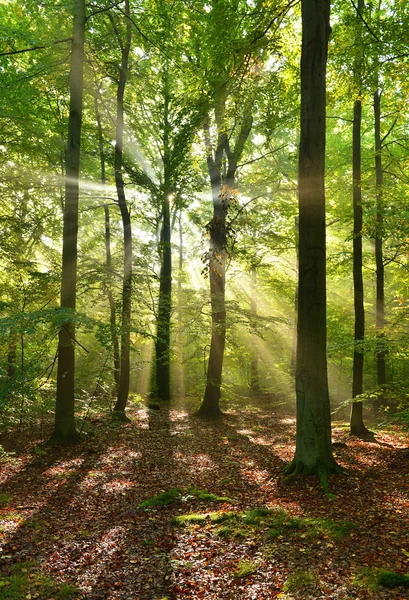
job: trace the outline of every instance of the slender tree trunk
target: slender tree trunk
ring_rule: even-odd
[[[115,394],[117,397],[119,386],[120,361],[119,348],[119,343],[116,328],[116,308],[112,288],[112,274],[111,238],[110,217],[109,208],[106,203],[104,206],[105,228],[105,243],[106,265],[106,273],[105,284],[110,311],[110,321],[111,341],[113,352]],[[98,132],[101,172],[101,184],[105,187],[106,182],[105,157],[102,128],[101,120],[99,111],[97,98],[95,98],[95,106]]]
[[[290,371],[293,376],[297,375],[296,374],[296,366],[297,344],[297,325],[298,303],[298,281],[297,283],[295,292],[294,305],[294,326],[293,331],[292,350]],[[299,237],[298,233],[299,229],[299,219],[297,215],[294,219],[295,230],[296,250],[296,271],[298,274],[299,266]]]
[[[163,159],[164,175],[162,208],[163,216],[160,246],[161,265],[160,272],[160,282],[157,325],[156,358],[156,393],[161,402],[169,402],[170,398],[170,341],[171,319],[172,300],[171,296],[172,286],[171,228],[170,207],[171,184],[170,180],[171,158],[171,153],[169,139],[170,128],[169,117],[169,105],[170,99],[167,69],[165,67],[164,78],[164,114]]]
[[[322,486],[326,488],[329,475],[340,470],[332,455],[330,406],[327,373],[326,348],[326,252],[325,229],[325,191],[324,187],[325,167],[326,107],[326,66],[329,31],[330,0],[302,0],[301,110],[301,129],[299,163],[299,271],[298,326],[296,379],[297,415],[296,449],[294,458],[287,470],[288,477],[301,473],[318,475]]]
[[[85,0],[73,0],[74,23],[70,75],[70,111],[68,125],[68,136],[66,154],[65,181],[65,199],[63,223],[63,242],[61,296],[61,307],[75,311],[76,305],[77,249],[78,217],[80,153],[82,114],[85,15]],[[78,435],[76,429],[74,416],[75,336],[75,327],[72,321],[67,321],[62,327],[59,335],[58,354],[57,387],[54,431],[49,442],[53,444],[64,443],[74,443],[78,441]]]
[[[384,396],[383,392],[386,381],[386,357],[384,332],[385,322],[385,312],[384,289],[385,285],[384,276],[383,247],[383,179],[382,156],[381,131],[381,99],[379,90],[376,90],[374,94],[375,143],[376,190],[376,226],[375,249],[376,271],[376,315],[377,343],[376,363],[377,367],[377,384],[381,392],[378,398],[379,405],[384,403]]]
[[[363,221],[361,175],[361,137],[362,105],[361,100],[357,99],[354,104],[353,135],[353,214],[354,221],[353,234],[353,274],[354,296],[354,311],[355,319],[353,367],[352,398],[354,399],[363,393],[363,380],[364,358],[363,348],[365,328],[364,299],[362,264],[362,229]],[[363,421],[363,401],[353,401],[351,408],[350,425],[350,434],[361,436],[368,433]],[[361,57],[356,60],[355,73],[360,83]],[[364,7],[363,0],[358,0],[358,9],[361,13]]]
[[[182,287],[183,265],[183,234],[181,213],[180,209],[179,216],[179,268],[177,285],[178,299],[178,309],[177,313],[178,325],[177,341],[178,357],[178,383],[177,387],[179,396],[184,398],[185,394],[184,371],[183,366],[183,354],[182,331],[182,320],[183,316],[182,309]]]
[[[131,45],[131,21],[126,17],[126,42],[121,48],[122,52],[120,73],[117,91],[117,110],[115,156],[115,179],[119,206],[122,218],[124,241],[124,261],[122,294],[120,374],[117,400],[113,411],[118,419],[124,420],[127,401],[129,392],[130,372],[130,338],[131,316],[132,270],[132,235],[130,215],[126,201],[122,169],[123,155],[124,109],[124,95],[128,69],[128,61]],[[130,17],[129,0],[125,0],[125,16]]]
[[[9,378],[13,378],[15,376],[17,369],[16,360],[17,362],[17,349],[18,337],[15,331],[11,329],[9,335],[8,347],[7,358],[7,374]]]
[[[258,361],[257,336],[253,333],[251,341],[251,353],[250,376],[250,387],[253,392],[260,392]],[[250,307],[253,319],[257,317],[257,271],[256,266],[254,263],[251,267],[251,292]]]
[[[203,401],[198,411],[198,415],[215,418],[221,415],[220,404],[221,385],[226,333],[225,274],[227,229],[226,216],[235,182],[235,178],[238,164],[251,131],[253,121],[250,112],[244,117],[233,151],[230,147],[229,138],[225,131],[224,115],[226,98],[224,89],[222,93],[222,98],[215,112],[218,131],[218,140],[214,155],[210,139],[208,126],[205,128],[208,170],[211,183],[213,206],[213,218],[209,225],[210,240],[209,263],[209,272],[212,325],[212,332],[207,371],[205,392]],[[223,161],[227,161],[227,171],[224,177],[222,171]]]

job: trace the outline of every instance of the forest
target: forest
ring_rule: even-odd
[[[401,0],[0,0],[0,600],[39,599],[139,600],[224,599],[403,600],[409,597],[409,47],[409,4]]]

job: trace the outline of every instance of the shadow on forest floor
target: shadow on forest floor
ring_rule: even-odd
[[[0,574],[0,598],[40,598],[134,599],[146,600],[204,598],[213,599],[328,598],[343,600],[350,598],[402,599],[408,596],[402,588],[376,588],[377,567],[405,573],[409,571],[409,482],[408,439],[397,427],[376,428],[376,440],[365,441],[349,436],[344,421],[334,421],[335,456],[347,474],[331,478],[331,496],[324,495],[315,478],[297,478],[290,486],[283,483],[282,470],[294,454],[295,417],[281,402],[246,401],[244,410],[237,401],[219,422],[208,422],[192,417],[184,411],[163,407],[158,411],[139,409],[132,411],[132,423],[122,425],[98,419],[91,423],[95,435],[76,448],[49,448],[44,454],[33,451],[38,439],[34,432],[4,434],[1,444],[17,453],[2,460],[0,506],[2,521],[0,531],[3,559]]]

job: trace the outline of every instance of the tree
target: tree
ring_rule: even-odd
[[[360,436],[369,433],[363,422],[363,404],[361,399],[354,401],[355,398],[363,393],[363,383],[364,355],[363,346],[365,334],[365,325],[362,253],[362,232],[363,220],[362,197],[361,155],[362,91],[362,27],[361,18],[364,7],[364,0],[359,0],[357,9],[359,14],[357,23],[358,33],[356,37],[357,48],[354,69],[354,75],[357,82],[356,97],[354,104],[353,131],[353,214],[354,223],[353,228],[353,272],[354,294],[354,313],[355,319],[353,369],[352,396],[353,400],[351,408],[350,425],[351,434]]]
[[[85,0],[73,0],[73,14],[74,20],[70,75],[70,107],[66,153],[65,188],[62,270],[61,285],[61,307],[75,312],[76,304],[78,215],[80,154],[82,117],[83,79],[85,24]],[[74,417],[75,367],[75,327],[72,319],[63,324],[59,334],[57,387],[54,430],[49,443],[70,443],[78,441]]]
[[[302,0],[301,104],[301,132],[299,152],[299,274],[296,385],[297,417],[296,448],[295,455],[286,472],[291,477],[299,473],[317,474],[323,487],[327,486],[328,476],[340,470],[332,455],[330,407],[327,374],[326,343],[326,287],[325,192],[324,186],[325,170],[326,96],[326,67],[329,30],[330,0]]]
[[[113,411],[120,420],[125,419],[125,410],[129,392],[130,370],[130,347],[132,276],[132,234],[130,214],[125,195],[124,181],[122,169],[123,165],[124,106],[124,96],[127,79],[129,55],[131,47],[132,29],[129,0],[125,0],[125,42],[123,42],[117,28],[113,17],[110,19],[117,35],[121,50],[121,63],[119,69],[119,75],[117,91],[117,104],[114,169],[119,208],[121,213],[123,227],[124,249],[123,283],[122,292],[120,371],[117,400]]]

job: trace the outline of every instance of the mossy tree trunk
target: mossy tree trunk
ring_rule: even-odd
[[[73,0],[73,13],[74,19],[70,74],[70,101],[65,169],[65,196],[63,220],[63,239],[61,293],[61,307],[75,311],[76,305],[77,253],[79,185],[80,154],[82,115],[85,20],[85,0]],[[75,368],[75,327],[73,321],[69,320],[62,327],[59,334],[58,351],[57,386],[54,429],[49,444],[74,443],[78,441],[79,437],[76,430],[74,414]]]
[[[326,65],[329,32],[330,0],[302,0],[301,110],[301,129],[299,163],[299,276],[296,384],[297,416],[296,449],[294,458],[287,470],[287,475],[291,477],[299,473],[318,475],[323,486],[327,486],[328,476],[340,470],[332,454],[330,406],[327,375],[326,346],[326,252],[325,229],[325,191],[324,186],[326,122]]]

